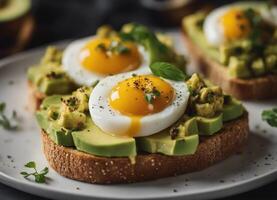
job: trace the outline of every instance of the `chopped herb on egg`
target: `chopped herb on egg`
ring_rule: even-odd
[[[146,92],[145,95],[145,100],[150,104],[152,104],[155,99],[160,96],[160,93],[157,89],[153,88],[153,90],[149,92]]]
[[[96,48],[97,50],[101,50],[103,52],[108,55],[112,53],[119,54],[125,54],[130,53],[130,49],[123,44],[122,42],[114,41],[113,42],[112,41],[108,47],[106,47],[104,43],[102,43],[98,44]]]
[[[99,50],[105,52],[107,51],[107,49],[104,43],[101,43],[97,45],[96,50]]]
[[[112,52],[112,53],[121,54],[126,54],[130,52],[130,49],[127,47],[121,42],[113,41],[115,42],[112,42],[108,50]]]

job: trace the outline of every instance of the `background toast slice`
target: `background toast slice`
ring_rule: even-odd
[[[189,54],[195,63],[196,68],[206,77],[211,80],[215,84],[221,86],[224,91],[229,94],[239,99],[243,100],[266,99],[277,97],[277,74],[267,75],[255,78],[247,79],[233,78],[229,76],[227,68],[206,55],[188,36],[183,29],[183,35],[184,41],[188,49]]]
[[[71,148],[61,146],[54,143],[48,136],[48,134],[42,131],[43,148],[44,153],[51,167],[56,171],[63,176],[73,179],[90,183],[104,184],[125,183],[137,182],[157,179],[201,170],[210,166],[220,161],[241,150],[241,149],[247,140],[249,132],[248,119],[247,112],[242,117],[224,124],[224,126],[219,133],[208,137],[201,137],[199,146],[195,154],[186,156],[167,156],[160,154],[152,154],[140,153],[136,158],[135,164],[131,164],[130,158],[111,158],[94,156]]]

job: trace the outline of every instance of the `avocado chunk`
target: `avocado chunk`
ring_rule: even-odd
[[[136,154],[136,145],[135,140],[134,138],[124,137],[116,137],[111,135],[104,132],[95,125],[92,121],[88,119],[87,125],[86,129],[85,129],[81,131],[74,131],[72,134],[74,142],[75,145],[78,150],[99,156],[112,157],[122,157],[135,156]]]
[[[73,140],[72,138],[71,131],[59,125],[58,122],[52,119],[53,113],[49,114],[49,111],[55,111],[55,110],[59,108],[61,101],[61,96],[57,95],[46,98],[43,102],[42,101],[41,110],[36,113],[36,117],[37,121],[40,126],[45,132],[49,134],[49,136],[56,144],[66,146],[74,146]],[[47,109],[50,107],[52,108],[50,110]]]
[[[175,156],[182,155],[187,155],[194,154],[196,150],[199,143],[199,139],[198,132],[197,123],[195,118],[191,118],[193,119],[190,119],[184,123],[179,125],[178,127],[178,131],[179,133],[177,137],[173,139],[172,140],[172,136],[169,135],[169,130],[167,129],[159,133],[152,135],[144,137],[137,138],[136,140],[139,151],[140,150],[150,153],[161,153],[167,155]]]
[[[72,132],[60,126],[55,122],[51,122],[47,117],[47,113],[45,111],[41,111],[36,113],[36,118],[40,126],[49,136],[56,144],[70,147],[74,145],[71,133]]]
[[[31,6],[31,1],[29,0],[1,0],[0,3],[0,22],[9,21],[17,18],[22,16],[28,12],[30,10]]]
[[[212,135],[220,130],[223,126],[223,115],[221,112],[220,114],[212,118],[199,117],[199,116],[196,117],[198,125],[199,133],[199,135]]]
[[[230,97],[230,101],[226,104],[224,104],[223,109],[223,122],[226,122],[235,119],[239,117],[243,114],[244,110],[243,106],[242,106],[241,102],[240,102],[234,98]]]
[[[47,95],[60,94],[67,94],[71,92],[73,90],[77,88],[76,84],[70,79],[60,67],[52,66],[48,66],[41,65],[39,66],[34,66],[28,69],[27,76],[29,80],[30,81],[35,85],[38,90],[39,91]]]
[[[240,59],[234,56],[231,56],[230,58],[229,65],[228,71],[229,69],[229,74],[231,77],[246,78],[251,77],[251,73],[249,69],[247,68],[247,64],[248,64],[246,60]]]
[[[257,76],[265,74],[266,71],[264,62],[263,61],[260,57],[259,59],[257,59],[252,62],[252,66],[251,67],[255,75]]]

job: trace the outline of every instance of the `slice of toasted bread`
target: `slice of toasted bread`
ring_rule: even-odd
[[[160,154],[152,154],[140,153],[137,155],[135,164],[132,164],[129,158],[111,158],[94,156],[77,150],[73,148],[64,147],[56,144],[49,138],[48,134],[43,131],[42,132],[43,145],[44,153],[51,167],[61,175],[69,178],[85,182],[103,184],[126,183],[152,180],[201,170],[210,166],[220,161],[237,152],[239,152],[247,140],[249,132],[247,112],[242,117],[233,121],[224,124],[224,126],[220,132],[212,136],[200,138],[200,143],[195,154],[184,156],[168,156]]]
[[[263,99],[267,99],[277,97],[277,74],[267,75],[255,78],[247,79],[233,78],[229,76],[227,68],[211,58],[204,53],[202,49],[195,44],[189,37],[183,29],[183,37],[186,45],[188,49],[189,54],[195,63],[195,65],[201,73],[215,84],[221,86],[226,93],[230,94],[239,99],[246,100]]]

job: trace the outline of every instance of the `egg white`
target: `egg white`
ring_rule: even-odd
[[[236,8],[251,8],[258,11],[261,15],[264,20],[268,21],[268,22],[276,25],[277,23],[277,9],[275,8],[273,9],[269,12],[264,3],[254,1],[252,2],[239,2],[223,6],[213,10],[208,15],[204,21],[203,27],[203,31],[206,38],[208,42],[211,46],[218,46],[226,41],[223,28],[220,23],[221,18],[228,10]]]
[[[122,114],[112,108],[109,104],[109,96],[111,92],[112,88],[122,81],[132,77],[132,73],[125,73],[107,77],[101,80],[93,90],[90,96],[89,103],[89,109],[91,117],[94,123],[105,132],[117,135],[121,135],[127,132],[131,125],[131,117]],[[189,93],[188,88],[185,82],[179,82],[171,81],[164,79],[167,82],[174,88],[175,92],[175,98],[171,104],[166,108],[160,112],[153,114],[140,117],[140,130],[136,133],[134,137],[139,137],[151,135],[165,129],[171,125],[175,122],[184,114],[190,94]],[[137,75],[148,74],[150,73],[140,73]]]
[[[74,41],[67,46],[64,52],[62,60],[62,66],[63,68],[66,72],[77,84],[81,85],[90,86],[97,81],[102,79],[106,77],[105,75],[97,73],[95,73],[85,69],[82,65],[80,59],[80,53],[83,47],[91,40],[96,37],[88,37],[90,38],[86,38]],[[139,67],[135,70],[131,71],[134,73],[137,71],[150,71],[149,67],[150,61],[149,57],[144,47],[140,45],[138,45],[138,50],[140,54],[141,63]]]

